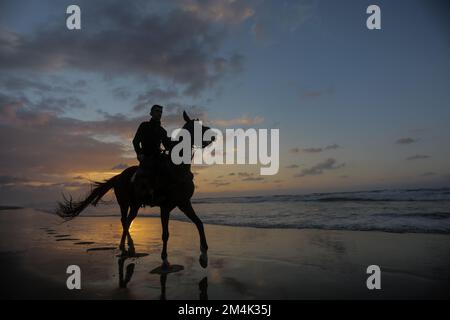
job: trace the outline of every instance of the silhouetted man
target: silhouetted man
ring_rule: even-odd
[[[141,186],[141,188],[151,188],[148,190],[139,190],[144,197],[149,196],[151,199],[151,205],[156,205],[163,200],[157,189],[161,188],[165,179],[163,175],[168,173],[168,167],[162,156],[161,143],[167,151],[174,145],[167,135],[167,131],[162,127],[160,122],[162,115],[163,107],[159,105],[153,105],[150,114],[152,117],[150,121],[142,122],[137,131],[133,140],[133,146],[140,164],[138,171],[136,175],[136,179],[148,178],[151,186]]]

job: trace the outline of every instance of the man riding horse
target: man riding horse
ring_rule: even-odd
[[[173,147],[174,143],[167,135],[167,131],[161,126],[161,120],[163,107],[159,105],[153,105],[150,113],[151,117],[150,121],[146,121],[141,123],[137,131],[133,140],[133,146],[140,164],[135,176],[134,181],[136,192],[142,199],[144,203],[153,206],[159,205],[164,199],[161,189],[168,188],[170,183],[173,178],[170,171],[166,155],[161,149],[161,143],[167,151]]]
[[[173,142],[168,139],[166,132],[160,125],[162,110],[161,106],[155,106],[151,112],[152,120],[142,123],[138,130],[134,141],[137,154],[141,161],[141,167],[145,167],[148,158],[152,168],[151,159],[158,159],[153,163],[169,169],[165,171],[160,169],[151,171],[152,176],[161,176],[168,186],[159,188],[158,183],[151,188],[165,198],[160,204],[154,204],[161,209],[162,238],[163,242],[161,257],[163,262],[162,266],[167,269],[170,265],[168,261],[167,246],[169,235],[168,223],[171,211],[177,208],[182,212],[196,225],[200,239],[200,252],[199,263],[205,269],[208,264],[208,246],[203,225],[192,206],[191,199],[195,190],[190,163],[173,164],[168,157],[165,161],[156,161],[166,157],[161,154],[161,143],[170,151],[177,142]],[[72,219],[76,217],[90,205],[96,206],[109,190],[113,189],[120,208],[123,231],[119,248],[124,249],[126,240],[132,244],[131,237],[129,231],[131,224],[136,217],[141,206],[146,203],[137,193],[135,180],[140,180],[135,177],[137,171],[143,169],[136,166],[132,166],[125,169],[120,173],[102,182],[94,182],[91,191],[83,198],[78,201],[64,197],[63,201],[58,203],[56,214],[66,219]],[[195,146],[194,129],[198,119],[192,119],[183,111],[183,118],[185,122],[182,129],[186,130],[191,138],[189,142],[191,149],[191,158]],[[209,140],[203,140],[204,134],[211,128],[201,125],[201,143],[195,147],[205,148],[214,141],[214,136]],[[171,176],[176,177],[172,180]]]

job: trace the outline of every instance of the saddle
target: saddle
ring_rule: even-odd
[[[189,178],[192,182],[193,176],[189,170],[188,173],[181,176],[177,176],[173,166],[170,165],[170,159],[166,154],[161,154],[160,156],[147,159],[147,162],[143,161],[131,178],[131,183],[134,187],[134,192],[145,208],[145,205],[150,205],[151,207],[158,206],[166,200],[166,195],[167,191],[173,188],[178,184]]]

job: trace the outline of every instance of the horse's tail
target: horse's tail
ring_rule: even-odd
[[[63,195],[64,200],[62,202],[58,202],[58,207],[56,211],[56,214],[63,218],[70,220],[78,216],[85,208],[91,204],[95,207],[100,200],[110,189],[114,187],[116,181],[119,175],[117,175],[103,182],[93,182],[92,189],[89,195],[84,198],[86,199],[79,201],[73,201],[71,196],[69,200]]]

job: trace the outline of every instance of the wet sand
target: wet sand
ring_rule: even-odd
[[[131,230],[136,252],[132,257],[118,249],[121,233],[120,217],[80,217],[64,224],[58,217],[28,209],[0,211],[0,270],[3,276],[0,295],[2,299],[233,299],[407,299],[450,298],[450,236],[429,234],[396,234],[377,232],[275,229],[265,229],[204,225],[209,245],[209,265],[205,270],[198,264],[199,244],[197,231],[193,224],[171,220],[168,248],[169,262],[179,266],[179,271],[163,275],[153,272],[161,264],[160,251],[162,246],[160,220],[156,218],[136,218]],[[369,291],[366,286],[366,267],[373,264],[381,267],[381,290]],[[78,265],[81,269],[81,290],[68,290],[66,286],[68,265]]]

